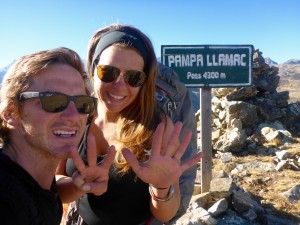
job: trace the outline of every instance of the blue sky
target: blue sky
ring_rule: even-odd
[[[223,45],[238,44],[250,44],[262,52],[264,57],[269,57],[278,63],[282,63],[293,58],[300,59],[300,0],[294,0],[183,0],[148,0],[111,0],[107,1],[99,0],[21,0],[8,1],[1,0],[0,5],[0,68],[3,68],[19,57],[41,50],[63,46],[71,48],[79,53],[82,58],[86,58],[87,45],[90,38],[95,31],[101,27],[114,23],[130,24],[140,29],[149,36],[153,43],[157,56],[160,56],[161,45],[186,45],[219,44]]]

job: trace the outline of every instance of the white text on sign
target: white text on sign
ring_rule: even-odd
[[[218,54],[206,55],[206,61],[204,61],[204,58],[202,54],[179,54],[177,55],[170,55],[166,58],[168,58],[168,66],[171,67],[188,67],[219,66],[240,66],[244,67],[247,66],[246,59],[246,54]],[[206,65],[203,64],[206,62]]]
[[[187,72],[186,78],[188,79],[186,80],[193,79],[199,79],[197,80],[202,79],[226,79],[226,74],[224,73],[220,73],[216,71],[217,72],[204,72],[203,74],[199,73],[197,73]]]

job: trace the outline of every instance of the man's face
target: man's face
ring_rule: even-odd
[[[79,143],[83,134],[87,120],[87,114],[79,114],[72,100],[64,111],[56,113],[50,113],[43,110],[39,98],[32,98],[22,102],[19,125],[15,131],[20,133],[17,135],[23,136],[24,142],[25,147],[31,152],[60,159],[69,156],[69,152],[73,149],[77,149]],[[56,64],[51,66],[40,74],[33,77],[30,83],[30,87],[25,91],[32,92],[59,92],[70,96],[79,95],[86,95],[83,79],[78,71],[67,65]]]

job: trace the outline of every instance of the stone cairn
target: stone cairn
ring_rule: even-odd
[[[300,170],[300,158],[294,158],[284,150],[278,150],[273,146],[287,146],[295,141],[292,136],[300,134],[300,102],[289,103],[289,91],[277,92],[277,87],[279,83],[278,67],[269,66],[266,62],[258,48],[253,55],[253,86],[238,88],[216,88],[212,90],[212,149],[221,160],[225,169],[232,157],[232,153],[242,155],[254,154],[261,155],[275,155],[273,163],[255,161],[238,165],[230,169],[229,176],[224,170],[218,171],[213,171],[213,178],[210,184],[210,190],[206,193],[201,193],[201,174],[198,170],[195,186],[195,190],[187,212],[176,221],[176,225],[222,225],[229,224],[242,225],[246,224],[257,225],[264,224],[281,225],[293,225],[300,224],[281,218],[275,217],[270,210],[264,208],[252,198],[249,193],[238,186],[239,179],[246,179],[247,171],[255,171],[263,173],[282,170],[286,168],[291,168],[295,170]],[[282,194],[291,202],[300,200],[300,184]],[[199,128],[200,110],[196,114],[197,124]],[[265,143],[273,143],[266,147]],[[241,178],[243,173],[246,178]]]
[[[279,146],[293,141],[292,135],[300,135],[300,102],[288,103],[289,95],[289,91],[278,92],[276,91],[280,78],[278,75],[278,67],[270,66],[266,64],[261,52],[255,50],[253,58],[253,85],[249,87],[237,88],[217,88],[213,89],[212,107],[212,135],[213,149],[223,152],[241,152],[246,150],[251,153],[256,153],[259,146],[261,146],[266,142],[276,142]],[[196,115],[197,119],[200,116],[199,111]]]

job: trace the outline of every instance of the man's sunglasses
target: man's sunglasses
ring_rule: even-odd
[[[107,83],[115,81],[120,75],[121,71],[122,70],[118,68],[113,66],[107,65],[97,65],[97,74],[100,80]],[[124,75],[124,79],[130,86],[134,87],[138,87],[142,85],[145,81],[146,77],[146,75],[143,71],[131,70],[126,70]]]
[[[90,96],[84,95],[71,96],[64,94],[56,92],[22,92],[19,96],[19,101],[21,101],[33,98],[39,98],[41,103],[41,105],[44,111],[51,113],[56,113],[64,111],[68,106],[71,100],[74,102],[78,113],[83,114],[89,114],[93,112],[95,108],[96,104],[96,98]]]

